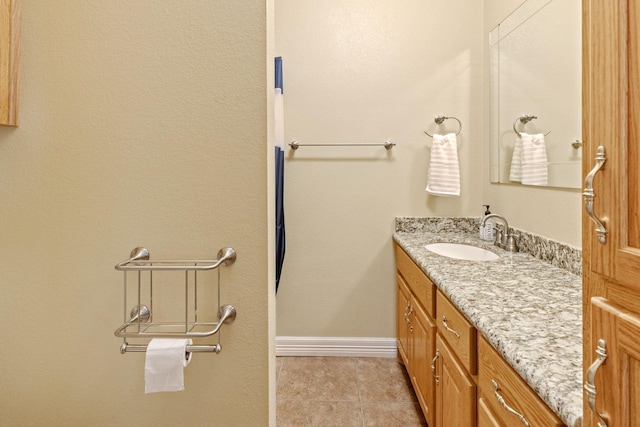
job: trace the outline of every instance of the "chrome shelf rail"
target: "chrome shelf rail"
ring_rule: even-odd
[[[142,247],[137,247],[130,253],[130,258],[116,265],[114,269],[124,272],[124,322],[114,331],[114,335],[124,339],[120,352],[145,352],[148,344],[132,343],[127,342],[127,338],[204,338],[218,334],[218,343],[208,345],[188,345],[186,352],[208,352],[219,353],[221,349],[219,332],[223,324],[232,323],[236,317],[236,309],[230,304],[220,305],[220,271],[218,267],[232,265],[236,259],[236,251],[228,246],[219,250],[217,260],[150,260],[149,251]],[[153,272],[184,271],[184,306],[182,320],[159,321],[154,319],[154,293]],[[218,269],[217,298],[217,322],[203,322],[198,320],[198,272]],[[127,296],[135,293],[136,304],[128,313]],[[164,291],[168,291],[176,286],[155,286],[162,289],[155,292],[160,294]],[[135,278],[134,283],[127,283],[127,274],[133,274]],[[142,303],[143,298],[148,299],[148,306]],[[174,301],[175,297],[171,296],[165,300]]]

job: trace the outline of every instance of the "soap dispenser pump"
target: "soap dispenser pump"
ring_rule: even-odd
[[[495,240],[495,219],[491,218],[485,221],[485,226],[480,228],[480,238],[484,240],[491,241]],[[484,215],[485,217],[491,214],[489,209],[491,205],[483,205],[486,209]]]

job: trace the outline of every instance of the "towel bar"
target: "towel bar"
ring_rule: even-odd
[[[318,146],[322,147],[331,146],[384,146],[386,150],[391,150],[396,144],[388,140],[383,143],[337,143],[315,144],[301,144],[294,140],[289,144],[293,150],[297,150],[300,146]]]

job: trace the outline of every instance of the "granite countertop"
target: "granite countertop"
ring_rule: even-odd
[[[582,352],[581,277],[574,273],[552,265],[527,253],[508,253],[468,232],[411,230],[395,232],[394,239],[429,277],[434,283],[485,337],[567,426],[576,427],[582,425]],[[433,253],[424,248],[426,243],[449,242],[465,243],[486,248],[500,255],[500,259],[495,261],[476,261],[456,260]]]

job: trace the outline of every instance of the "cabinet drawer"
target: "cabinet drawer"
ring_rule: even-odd
[[[531,426],[564,426],[560,420],[546,405],[540,398],[508,364],[494,348],[488,343],[484,337],[480,336],[478,340],[479,372],[478,381],[481,395],[485,400],[492,413],[500,420],[502,425],[513,426],[525,425],[520,418],[507,410],[504,405],[507,405],[526,419]],[[505,401],[503,406],[498,399],[498,394]]]
[[[404,251],[402,248],[396,245],[396,263],[397,269],[406,281],[417,300],[422,306],[429,316],[433,317],[435,310],[435,286],[424,273]]]
[[[457,357],[468,372],[474,376],[477,372],[476,341],[476,330],[450,301],[439,291],[437,291],[437,297],[436,310],[437,314],[436,321],[439,332],[450,346]]]

